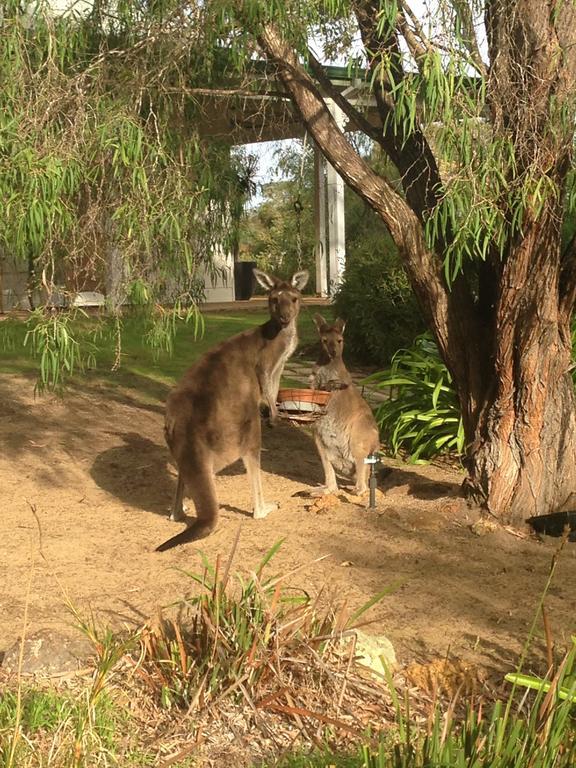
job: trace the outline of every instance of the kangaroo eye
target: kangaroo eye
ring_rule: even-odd
[[[297,297],[293,297],[292,299],[292,303],[296,303],[297,301]]]
[[[325,343],[323,344],[327,343],[327,338],[323,337],[322,339],[322,343]]]

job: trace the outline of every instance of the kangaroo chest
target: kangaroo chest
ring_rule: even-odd
[[[292,355],[296,348],[298,343],[298,339],[297,336],[295,328],[289,336],[287,345],[283,355],[282,362],[284,362]]]
[[[345,472],[350,470],[354,463],[350,439],[350,426],[341,392],[336,392],[332,394],[327,409],[326,414],[315,423],[314,428],[328,455],[330,461],[336,469]]]
[[[278,371],[282,369],[285,363],[295,350],[298,343],[298,339],[295,327],[292,331],[287,333],[281,340],[278,346],[276,359],[273,364],[273,370]]]

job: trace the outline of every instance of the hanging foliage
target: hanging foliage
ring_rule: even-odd
[[[231,248],[234,236],[231,216],[247,193],[237,159],[231,162],[229,145],[202,141],[198,130],[200,107],[193,90],[223,70],[214,57],[212,61],[190,6],[181,27],[176,26],[180,4],[168,2],[140,3],[99,0],[91,4],[71,4],[71,11],[55,13],[49,2],[38,1],[23,11],[19,2],[3,3],[0,36],[0,257],[29,271],[28,292],[32,305],[52,300],[67,302],[79,289],[105,290],[113,312],[126,300],[150,308],[148,340],[170,349],[174,322],[164,312],[152,311],[159,299],[173,306],[174,317],[202,298],[204,277],[197,274],[200,264],[210,275],[214,250]],[[52,312],[49,318],[33,316],[30,338],[41,359],[44,386],[54,385],[83,358],[75,345],[59,343],[68,336],[68,320]]]

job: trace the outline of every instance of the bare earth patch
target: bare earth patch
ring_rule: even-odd
[[[6,650],[21,634],[27,602],[29,630],[68,627],[73,621],[65,605],[65,594],[82,611],[92,611],[101,621],[117,626],[140,624],[161,607],[193,590],[193,583],[181,571],[201,572],[200,548],[213,563],[219,553],[225,558],[241,525],[237,570],[250,569],[280,537],[286,540],[269,567],[274,574],[309,565],[290,576],[290,583],[314,593],[325,587],[326,596],[348,604],[351,612],[384,587],[398,581],[402,583],[369,614],[376,622],[367,630],[385,634],[393,641],[399,661],[405,664],[448,656],[491,670],[495,680],[516,663],[544,587],[555,543],[518,538],[496,530],[479,536],[469,528],[474,519],[458,494],[462,477],[457,471],[438,466],[414,467],[390,461],[393,471],[383,482],[376,512],[345,496],[323,507],[298,494],[321,482],[321,465],[307,431],[288,425],[264,430],[263,470],[266,498],[280,503],[280,510],[261,522],[249,516],[250,497],[242,466],[232,466],[216,480],[222,509],[218,530],[208,539],[158,555],[153,548],[181,528],[167,519],[176,478],[162,437],[163,401],[143,401],[134,391],[124,392],[90,381],[61,401],[55,398],[33,399],[30,380],[5,375],[0,384],[0,476],[1,500],[0,575],[0,651]],[[555,639],[561,645],[574,629],[574,596],[576,589],[576,545],[566,545],[546,606]],[[544,647],[540,632],[535,648]],[[30,507],[36,508],[40,529]]]

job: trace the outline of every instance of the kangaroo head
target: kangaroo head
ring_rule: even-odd
[[[302,290],[308,282],[309,274],[307,270],[296,272],[290,281],[286,281],[255,268],[254,274],[259,284],[267,290],[270,314],[271,318],[277,321],[283,327],[288,325],[297,318],[300,308]]]
[[[345,327],[345,321],[338,317],[331,326],[321,315],[317,314],[313,318],[320,337],[322,349],[330,360],[338,359],[342,357],[344,340],[343,335]]]

